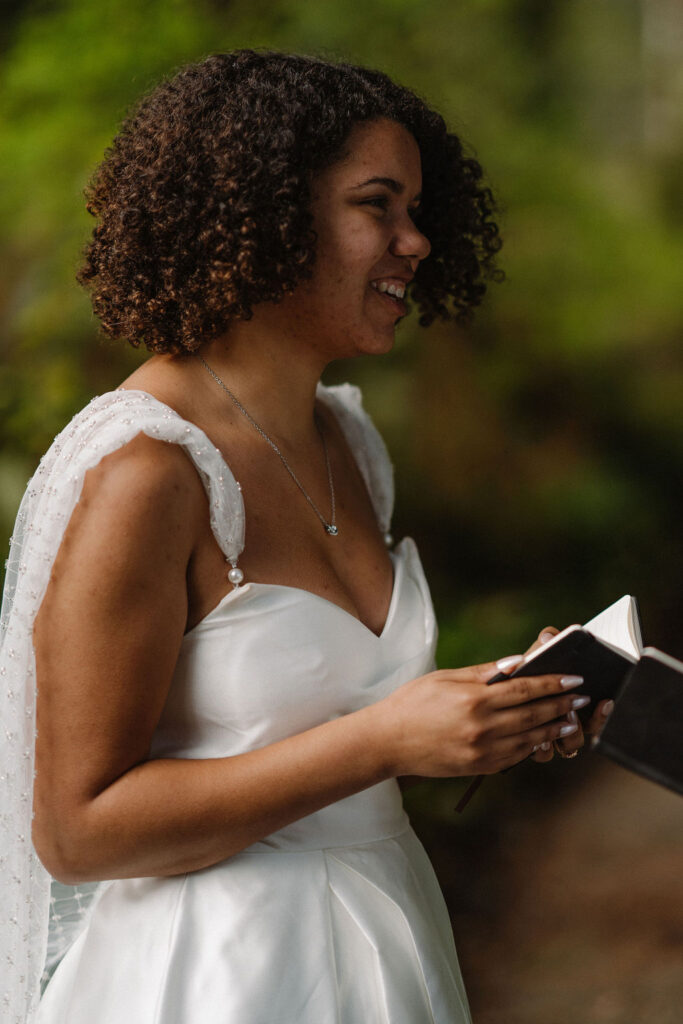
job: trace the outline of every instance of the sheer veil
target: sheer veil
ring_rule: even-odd
[[[235,565],[243,545],[244,513],[239,487],[218,451],[199,428],[183,419],[172,410],[143,392],[119,391],[95,398],[61,433],[41,461],[22,500],[11,540],[0,620],[0,922],[0,1017],[9,1024],[28,1024],[35,1019],[41,985],[84,924],[97,885],[64,886],[52,881],[36,854],[31,841],[34,766],[36,685],[32,630],[67,523],[82,490],[85,473],[104,457],[142,432],[160,440],[181,444],[195,465],[209,496],[212,528],[227,560]]]
[[[228,563],[235,566],[244,545],[244,507],[239,486],[218,450],[198,427],[182,419],[176,412],[142,391],[114,391],[94,399],[58,436],[31,479],[19,509],[10,548],[0,622],[0,950],[0,1017],[9,1024],[29,1024],[35,1019],[41,984],[85,923],[93,897],[104,884],[70,887],[54,882],[40,862],[31,842],[34,766],[36,685],[32,630],[67,523],[80,496],[86,471],[141,432],[162,441],[180,444],[197,469],[208,496],[212,531]],[[388,532],[393,502],[393,474],[384,443],[362,407],[359,389],[347,384],[318,390],[332,409],[354,451],[370,494],[375,496],[381,529]]]

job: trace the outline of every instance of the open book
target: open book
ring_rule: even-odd
[[[622,765],[678,792],[683,793],[683,663],[654,648],[643,648],[641,625],[636,598],[625,595],[584,625],[569,626],[531,654],[510,674],[499,673],[489,680],[489,684],[520,676],[562,673],[584,676],[584,684],[571,692],[588,694],[593,700],[581,713],[584,719],[590,717],[598,701],[610,698],[615,701],[615,706],[599,738],[593,740],[593,749],[613,759]],[[484,778],[479,775],[469,786],[455,809],[461,812]]]
[[[626,594],[583,626],[571,625],[528,656],[510,675],[498,674],[488,681],[493,683],[520,676],[551,674],[557,673],[582,675],[585,683],[574,692],[589,694],[593,703],[608,698],[615,698],[629,670],[640,658],[642,651],[642,637],[640,619],[636,599]]]

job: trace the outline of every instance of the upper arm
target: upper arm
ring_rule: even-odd
[[[139,435],[87,473],[83,490],[66,530],[34,628],[38,696],[35,799],[37,844],[78,805],[86,803],[147,755],[151,738],[163,706],[186,625],[187,609],[186,575],[201,517],[207,514],[203,489],[196,472],[180,447]]]

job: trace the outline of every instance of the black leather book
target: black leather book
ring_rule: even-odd
[[[639,659],[642,649],[642,637],[637,603],[634,597],[625,595],[583,626],[572,625],[530,655],[510,675],[498,674],[489,680],[489,684],[520,676],[532,676],[557,673],[583,675],[584,684],[572,692],[588,694],[593,702],[584,712],[584,717],[588,717],[598,701],[616,697],[628,672]]]
[[[636,599],[630,595],[625,595],[584,625],[571,625],[530,655],[510,674],[498,673],[488,680],[489,685],[519,676],[533,676],[546,674],[581,675],[585,681],[580,687],[572,689],[572,693],[585,693],[591,697],[591,704],[578,713],[584,722],[590,717],[598,701],[605,699],[616,699],[627,675],[640,658],[643,646],[639,611]],[[462,812],[484,779],[482,775],[474,777],[456,807],[456,811]]]
[[[629,672],[618,694],[614,708],[600,736],[593,741],[593,749],[629,769],[683,795],[683,663],[654,648],[645,648],[639,661]]]

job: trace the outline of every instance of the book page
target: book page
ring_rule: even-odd
[[[642,640],[639,617],[635,598],[629,595],[625,595],[585,624],[584,628],[597,637],[633,656],[638,660],[642,651]]]

